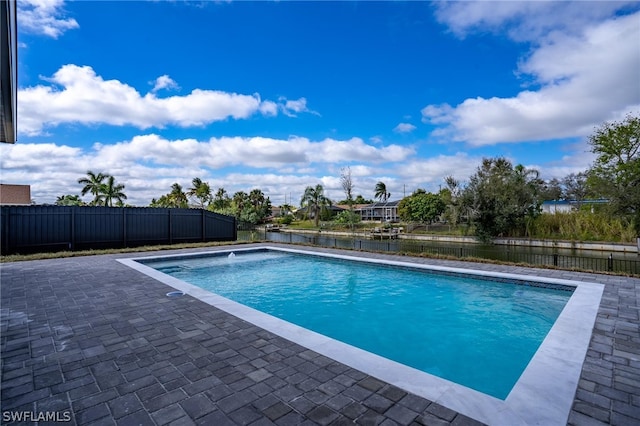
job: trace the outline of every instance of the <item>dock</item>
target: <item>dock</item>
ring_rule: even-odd
[[[400,233],[400,228],[384,228],[376,227],[370,230],[369,237],[373,239],[397,239]]]

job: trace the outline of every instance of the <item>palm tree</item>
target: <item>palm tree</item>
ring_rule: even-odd
[[[331,205],[331,201],[326,197],[324,195],[324,188],[319,183],[315,188],[310,186],[306,188],[301,201],[301,206],[306,206],[308,210],[313,211],[314,215],[315,226],[318,227],[320,214],[320,210],[324,207]]]
[[[269,197],[265,197],[264,193],[259,189],[252,189],[248,196],[248,199],[252,206],[255,213],[256,213],[258,221],[262,221],[271,216],[272,212],[271,202]]]
[[[252,205],[257,209],[264,203],[265,199],[263,192],[259,189],[253,189],[249,194],[249,201],[250,199]]]
[[[290,215],[293,210],[293,206],[289,204],[285,203],[280,206],[281,217],[282,216]]]
[[[83,196],[90,192],[94,196],[94,200],[90,203],[93,205],[100,205],[103,200],[103,182],[107,177],[107,175],[100,173],[96,175],[93,171],[89,170],[87,173],[87,177],[82,178],[78,180],[78,183],[85,185],[80,192]]]
[[[191,197],[195,197],[199,202],[200,208],[204,209],[206,204],[212,201],[212,197],[211,188],[207,182],[203,182],[200,178],[197,177],[192,180],[193,187],[188,190],[187,195]]]
[[[224,188],[220,187],[217,191],[213,199],[213,206],[215,210],[222,210],[230,207],[231,201],[230,197],[229,197],[227,192]]]
[[[232,200],[235,206],[236,211],[237,213],[237,217],[240,217],[245,207],[246,206],[244,205],[249,203],[249,195],[243,191],[239,191],[233,194]]]
[[[181,185],[177,183],[174,183],[171,188],[171,192],[167,196],[170,207],[179,208],[188,208],[188,202],[187,197],[183,190]]]
[[[117,200],[120,206],[127,197],[123,191],[126,185],[122,184],[116,184],[114,176],[108,175],[107,178],[107,182],[103,184],[101,189],[103,193],[105,206],[113,207],[113,200]]]
[[[391,194],[387,192],[387,189],[385,183],[381,181],[377,182],[377,183],[375,187],[375,193],[374,198],[379,199],[381,203],[382,202],[386,202],[390,196]]]

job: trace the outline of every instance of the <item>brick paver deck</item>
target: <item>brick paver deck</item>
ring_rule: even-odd
[[[115,261],[128,255],[109,255],[1,264],[1,386],[3,425],[9,415],[23,411],[39,415],[57,412],[60,420],[69,415],[71,424],[166,425],[221,425],[376,424],[473,425],[477,421],[402,390],[272,334],[191,297],[169,298],[165,294],[172,289]],[[570,425],[640,425],[640,279],[550,270],[425,259],[415,259],[422,263],[600,282],[606,286],[569,421]],[[398,259],[393,255],[369,254],[376,257]]]

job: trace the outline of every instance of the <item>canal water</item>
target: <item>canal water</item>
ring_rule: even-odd
[[[636,253],[593,251],[595,250],[558,249],[543,247],[471,244],[467,243],[426,241],[401,239],[387,240],[374,240],[359,236],[352,238],[340,236],[304,234],[298,234],[290,232],[265,232],[261,230],[252,232],[246,231],[238,232],[238,240],[263,240],[286,243],[299,243],[330,247],[371,251],[394,252],[427,253],[466,258],[478,258],[536,265],[544,265],[557,266],[565,268],[577,268],[598,271],[613,271],[640,274],[640,256]]]

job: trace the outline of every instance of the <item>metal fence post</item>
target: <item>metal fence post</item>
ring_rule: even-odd
[[[613,257],[612,253],[611,253],[608,258],[608,271],[613,271]]]
[[[75,231],[75,214],[77,207],[73,206],[75,207],[71,207],[71,234],[70,243],[71,247],[70,248],[72,251],[75,250],[75,238],[76,240]]]
[[[2,246],[2,253],[10,254],[11,252],[9,245],[10,241],[9,236],[9,222],[11,215],[12,211],[10,207],[1,210],[2,218],[3,234],[4,238],[4,242]]]
[[[122,216],[123,236],[123,247],[127,247],[127,219],[127,209],[124,207],[122,207]]]
[[[201,209],[201,223],[202,237],[202,241],[204,242],[206,241],[205,226],[206,218],[204,209]]]
[[[168,233],[169,245],[173,244],[172,243],[172,221],[171,208],[169,208],[167,209],[168,213]]]
[[[553,255],[553,264],[554,266],[558,266],[558,255],[559,254],[555,253]]]

